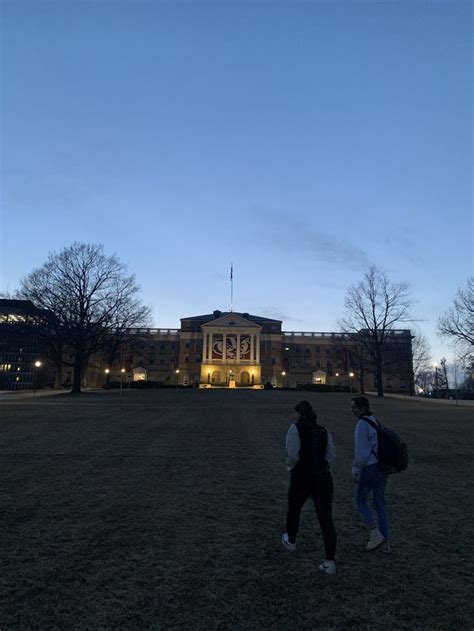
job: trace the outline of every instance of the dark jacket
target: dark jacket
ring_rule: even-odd
[[[329,471],[329,465],[326,459],[325,459],[328,441],[327,429],[312,420],[300,418],[295,424],[297,428],[301,445],[300,449],[299,460],[292,471],[292,475],[299,477],[313,477]]]

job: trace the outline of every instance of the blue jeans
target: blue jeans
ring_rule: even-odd
[[[378,528],[387,541],[389,537],[389,526],[388,517],[385,504],[385,495],[384,495],[387,479],[387,475],[380,470],[379,465],[377,463],[362,468],[359,478],[356,499],[357,508],[364,522],[369,529],[375,528],[374,516],[372,511],[368,504],[369,497],[372,493],[372,503],[378,518]]]

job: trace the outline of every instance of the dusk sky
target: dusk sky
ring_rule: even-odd
[[[104,244],[106,253],[116,253],[138,277],[144,302],[152,306],[154,326],[179,328],[180,318],[230,308],[230,263],[234,262],[234,310],[282,319],[286,331],[336,331],[348,286],[358,281],[371,263],[383,268],[394,281],[408,281],[416,303],[413,312],[431,342],[433,360],[452,356],[448,343],[435,336],[436,322],[473,270],[472,167],[472,3],[455,1],[353,2],[130,2],[97,1],[29,2],[4,0],[1,5],[2,74],[1,93],[1,258],[0,291],[15,291],[21,277],[45,261],[49,252],[59,250],[76,240]]]

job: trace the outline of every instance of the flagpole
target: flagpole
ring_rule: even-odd
[[[231,261],[231,271],[230,275],[231,287],[231,306],[230,310],[232,313],[233,309],[233,264]]]

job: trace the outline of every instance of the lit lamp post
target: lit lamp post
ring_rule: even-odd
[[[353,380],[354,374],[353,372],[352,372],[349,373],[350,381],[350,392],[353,393],[352,378]]]
[[[109,381],[110,369],[108,368],[107,367],[104,371],[104,372],[106,375],[106,385],[108,388],[109,384]]]
[[[42,363],[41,361],[37,360],[34,364],[35,368],[34,373],[34,393],[33,398],[37,397],[36,396],[37,382],[37,373],[39,368],[41,367]]]
[[[125,369],[123,368],[121,369],[120,380],[120,397],[122,396],[123,382],[123,374],[125,373]]]
[[[176,389],[178,386],[178,382],[179,374],[180,370],[178,369],[177,368],[175,372],[176,374]]]
[[[284,371],[283,370],[281,374],[282,376],[282,386],[284,389],[285,385],[285,380],[286,372]]]
[[[438,396],[438,364],[435,362],[433,365],[435,369],[435,398],[439,397]]]

